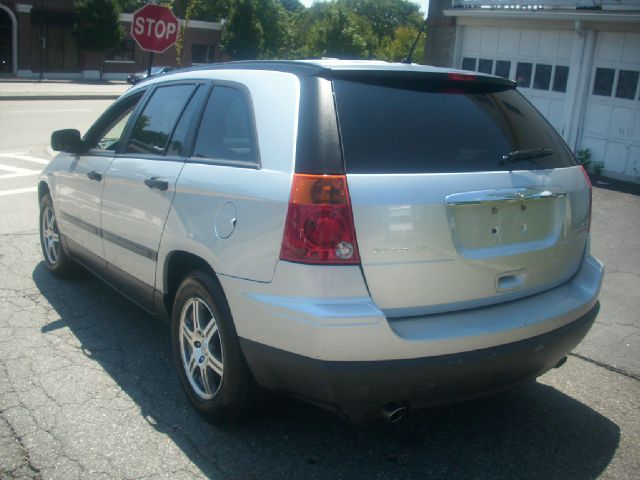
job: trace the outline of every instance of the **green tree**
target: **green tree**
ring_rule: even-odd
[[[380,42],[385,37],[391,37],[399,26],[412,26],[419,28],[424,18],[418,5],[407,0],[338,0],[338,2],[351,10],[357,15],[364,18],[369,22],[374,33]]]
[[[410,50],[414,43],[420,29],[409,26],[400,26],[393,32],[393,36],[384,38],[375,53],[377,58],[388,61],[397,62],[404,60],[408,55]],[[417,44],[412,57],[414,63],[423,63],[424,55],[424,34],[422,34]]]
[[[73,26],[72,31],[79,47],[94,52],[98,52],[102,53],[102,59],[100,71],[100,78],[102,78],[105,51],[119,47],[124,37],[124,32],[119,21],[119,15],[120,11],[118,6],[114,0],[76,0],[74,5],[76,16],[76,21]]]
[[[247,59],[270,58],[278,56],[287,42],[287,21],[284,9],[280,3],[275,0],[234,0],[231,6],[228,18],[222,34],[222,48],[235,59]]]
[[[223,31],[221,41],[223,49],[235,59],[252,59],[259,58],[264,48],[264,33],[262,25],[257,16],[256,0],[236,0],[232,8]]]
[[[348,59],[371,58],[376,44],[376,39],[368,22],[362,17],[338,3],[330,3],[318,7],[320,14],[318,20],[313,20],[307,37],[306,52],[309,56],[324,57],[335,57]]]

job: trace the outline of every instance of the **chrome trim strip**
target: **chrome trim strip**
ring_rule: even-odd
[[[511,203],[516,203],[541,200],[551,198],[563,198],[567,196],[567,193],[555,187],[550,187],[545,189],[533,188],[525,188],[503,189],[476,191],[452,194],[445,197],[445,206],[485,205]]]
[[[113,243],[132,252],[149,259],[153,261],[157,260],[158,253],[154,250],[127,239],[118,235],[95,226],[79,218],[62,211],[61,214],[62,218],[78,227]]]

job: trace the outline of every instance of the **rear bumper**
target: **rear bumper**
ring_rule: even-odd
[[[287,392],[331,409],[354,421],[359,421],[378,416],[383,406],[388,403],[416,407],[460,401],[509,388],[525,380],[535,378],[558,364],[587,334],[598,313],[600,303],[596,303],[586,314],[568,324],[547,333],[523,340],[494,347],[460,353],[418,358],[380,361],[326,361],[295,354],[241,338],[242,349],[251,368],[259,383],[268,388]]]

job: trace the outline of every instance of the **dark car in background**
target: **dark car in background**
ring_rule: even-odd
[[[167,73],[175,69],[174,67],[164,66],[151,67],[151,73],[149,76],[147,71],[140,72],[132,74],[127,77],[127,82],[134,85],[150,77],[151,77]]]

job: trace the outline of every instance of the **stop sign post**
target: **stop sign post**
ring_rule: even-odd
[[[150,52],[148,71],[149,77],[153,60],[153,53],[162,53],[177,42],[179,27],[179,21],[169,7],[153,4],[147,4],[134,12],[130,31],[131,35],[142,50]]]

